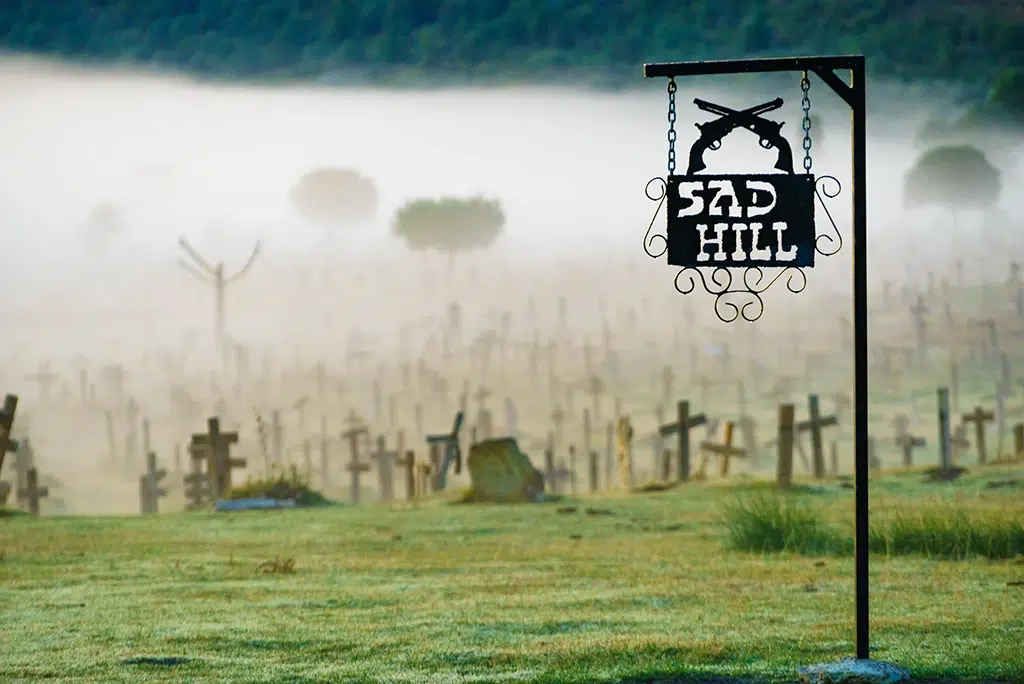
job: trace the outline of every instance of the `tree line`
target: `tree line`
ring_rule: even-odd
[[[124,63],[183,71],[204,78],[279,80],[307,79],[368,80],[417,85],[428,81],[549,81],[586,79],[593,85],[622,86],[636,81],[641,62],[794,54],[865,53],[873,75],[905,80],[946,80],[990,86],[1005,69],[1024,64],[1024,20],[1012,1],[914,0],[788,0],[784,2],[737,0],[618,0],[195,0],[63,0],[56,2],[9,0],[0,4],[0,30],[5,48],[92,63]]]

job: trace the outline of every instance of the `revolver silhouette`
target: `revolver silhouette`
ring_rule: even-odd
[[[700,110],[721,116],[719,119],[702,124],[695,124],[702,134],[692,146],[690,152],[688,175],[707,168],[702,157],[707,149],[716,150],[720,148],[722,139],[729,133],[739,127],[746,128],[759,137],[759,145],[764,149],[776,148],[779,154],[774,168],[793,174],[792,152],[789,144],[781,134],[782,122],[774,122],[760,117],[759,115],[780,108],[784,101],[780,98],[745,110],[737,111],[696,98],[694,102]]]

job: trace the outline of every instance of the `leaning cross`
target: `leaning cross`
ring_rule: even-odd
[[[460,410],[456,413],[450,433],[444,434],[427,435],[425,439],[431,454],[431,464],[437,464],[432,472],[433,476],[432,490],[437,491],[443,491],[446,486],[446,480],[448,469],[453,463],[455,475],[461,473],[462,467],[462,455],[459,440],[459,435],[464,419],[464,412]]]
[[[2,408],[0,408],[0,473],[2,473],[2,468],[5,457],[8,452],[16,452],[18,448],[18,442],[10,438],[18,402],[18,396],[9,394],[5,396]]]
[[[975,433],[977,444],[979,464],[985,465],[987,458],[985,436],[985,424],[994,420],[995,416],[993,412],[989,411],[985,411],[982,407],[978,406],[970,414],[963,414],[962,420],[965,424],[970,423],[974,423],[975,427]]]
[[[49,495],[48,487],[40,487],[38,483],[38,473],[36,468],[32,467],[27,470],[25,487],[17,492],[18,497],[22,500],[27,502],[28,506],[28,514],[39,516],[39,500]]]
[[[36,373],[25,376],[26,380],[35,382],[37,386],[39,399],[44,402],[49,400],[52,389],[59,379],[58,375],[50,370],[48,363],[43,363]]]
[[[688,481],[690,477],[690,429],[707,424],[707,417],[703,412],[690,416],[690,404],[689,400],[677,401],[677,418],[676,422],[659,426],[659,433],[663,438],[676,434],[678,439],[677,466],[677,480]]]
[[[811,436],[813,465],[813,474],[815,478],[820,479],[825,477],[825,462],[821,428],[837,426],[838,420],[836,415],[820,416],[820,407],[818,395],[813,394],[808,396],[809,414],[809,420],[798,422],[795,427],[798,434],[809,430]]]
[[[705,452],[710,452],[719,455],[721,459],[720,475],[727,478],[729,470],[730,457],[745,457],[747,454],[746,449],[733,446],[733,439],[734,425],[733,421],[725,421],[723,440],[721,444],[708,440],[701,442],[701,449]],[[703,475],[706,464],[706,460],[702,462],[698,474]]]
[[[350,461],[346,467],[351,476],[350,487],[350,499],[353,505],[360,503],[361,474],[371,469],[369,465],[360,461],[359,438],[364,435],[369,436],[368,429],[355,412],[351,412],[345,421],[351,427],[342,433],[341,438],[348,441],[350,450]]]

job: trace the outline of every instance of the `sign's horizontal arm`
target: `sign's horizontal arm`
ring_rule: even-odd
[[[840,56],[817,56],[738,60],[712,60],[688,62],[652,63],[643,65],[645,78],[668,77],[680,77],[704,75],[719,75],[745,73],[760,73],[790,71],[832,71],[836,69],[862,69],[864,64],[864,55],[844,55]]]

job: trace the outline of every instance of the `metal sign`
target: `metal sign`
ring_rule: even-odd
[[[669,176],[667,210],[667,252],[669,265],[687,267],[715,266],[720,267],[764,266],[769,267],[813,267],[815,250],[814,211],[814,177],[807,175],[764,174],[741,176]]]
[[[678,292],[689,295],[699,284],[714,297],[714,311],[721,321],[756,321],[763,312],[762,294],[785,274],[788,291],[799,294],[807,285],[803,268],[813,268],[816,255],[830,256],[838,252],[843,241],[821,196],[835,197],[842,188],[834,176],[815,177],[812,172],[809,82],[806,72],[801,80],[803,121],[803,174],[794,174],[792,149],[782,133],[783,123],[762,116],[783,106],[782,97],[741,110],[695,98],[695,107],[718,118],[695,125],[700,133],[690,147],[686,175],[676,175],[676,88],[674,76],[669,76],[669,135],[668,176],[648,182],[647,197],[666,205],[666,234],[652,234],[653,220],[645,238],[645,249],[652,258],[666,256],[669,265],[681,267],[674,282]],[[722,140],[737,129],[754,133],[762,149],[776,151],[774,169],[780,173],[705,175],[707,155],[721,147]],[[815,200],[821,201],[833,230],[831,234],[816,234]],[[650,249],[654,240],[662,239],[664,248],[656,252]],[[767,277],[765,269],[775,269],[775,276]]]
[[[787,289],[796,294],[807,286],[803,268],[814,267],[815,255],[830,256],[838,252],[843,242],[823,198],[833,198],[842,190],[837,178],[811,175],[810,73],[814,74],[851,108],[852,176],[855,492],[855,578],[856,658],[870,659],[869,632],[868,362],[865,57],[857,55],[644,64],[645,78],[668,78],[668,174],[647,182],[646,195],[659,204],[644,239],[645,252],[652,258],[663,258],[676,267],[675,288],[684,295],[693,292],[700,283],[715,299],[715,313],[722,321],[757,320],[763,311],[762,294],[784,275]],[[697,125],[700,135],[690,150],[686,175],[676,176],[676,79],[685,77],[768,72],[800,72],[804,174],[794,174],[791,148],[781,135],[782,124],[762,116],[783,106],[781,98],[742,110],[694,99],[697,108],[718,118]],[[715,176],[706,175],[705,153],[718,149],[724,136],[741,127],[756,135],[762,148],[776,150],[775,174]],[[816,234],[813,200],[819,202],[835,234]],[[666,204],[667,222],[665,235],[654,231],[661,206]],[[838,76],[836,69],[849,72],[849,84]]]

